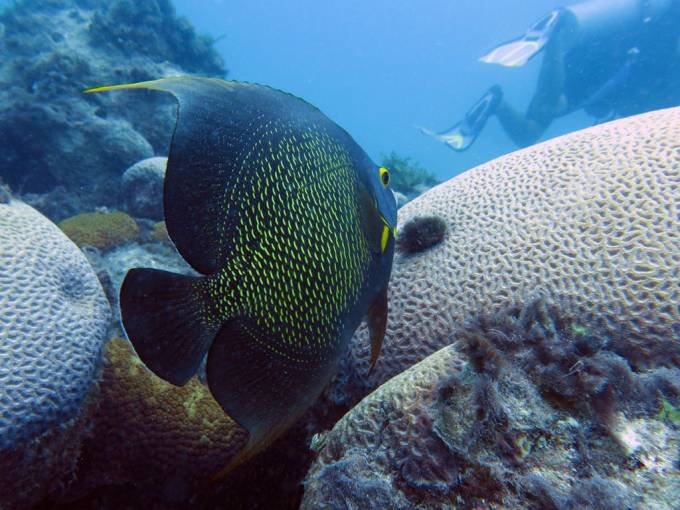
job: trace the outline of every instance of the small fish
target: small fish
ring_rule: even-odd
[[[120,289],[122,325],[140,358],[156,375],[179,386],[195,374],[207,352],[206,374],[210,390],[225,412],[250,433],[247,446],[223,472],[254,455],[287,429],[314,402],[333,375],[355,329],[366,316],[371,336],[371,368],[376,362],[386,329],[388,284],[395,246],[396,206],[387,169],[377,166],[349,135],[312,105],[291,95],[264,86],[206,78],[178,77],[132,84],[97,87],[86,92],[149,88],[173,94],[180,107],[168,159],[163,198],[168,233],[180,254],[203,276],[193,277],[147,268],[130,269]]]

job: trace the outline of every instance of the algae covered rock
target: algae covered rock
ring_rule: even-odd
[[[580,318],[580,325],[606,338],[608,349],[637,369],[680,365],[680,286],[678,282],[678,261],[680,257],[680,193],[680,107],[623,119],[576,132],[502,157],[460,175],[425,193],[399,210],[398,240],[407,224],[422,217],[438,217],[447,224],[443,241],[420,253],[399,252],[395,257],[389,292],[389,326],[379,360],[369,377],[367,330],[361,329],[354,336],[350,356],[327,396],[335,402],[348,406],[382,383],[449,343],[452,332],[470,318],[524,302],[538,292],[558,304],[565,313]]]
[[[633,372],[622,358],[602,349],[595,336],[586,340],[582,331],[573,332],[574,321],[544,302],[531,300],[518,310],[510,308],[492,317],[481,317],[452,334],[452,343],[379,387],[351,410],[325,435],[325,444],[306,479],[302,508],[478,508],[501,509],[589,508],[593,509],[632,508],[675,509],[680,488],[680,432],[664,411],[680,405],[680,368]],[[578,351],[578,360],[556,358],[567,349]],[[563,393],[571,391],[579,393],[568,399]]]
[[[17,200],[10,199],[0,206],[0,506],[24,508],[38,501],[59,486],[72,473],[96,396],[96,384],[101,364],[101,355],[109,323],[109,306],[96,276],[82,253],[57,227],[31,207]]]
[[[43,194],[61,186],[69,193],[79,212],[101,206],[117,206],[121,203],[120,178],[126,168],[138,161],[159,154],[166,154],[175,120],[176,107],[170,98],[144,93],[137,95],[135,105],[127,97],[121,105],[117,96],[97,97],[81,93],[87,87],[111,83],[131,82],[171,75],[193,73],[211,76],[225,76],[226,70],[210,39],[197,35],[187,21],[177,17],[170,0],[152,0],[141,2],[125,0],[18,0],[0,11],[0,24],[4,29],[0,44],[0,121],[0,175],[11,187],[24,193]]]

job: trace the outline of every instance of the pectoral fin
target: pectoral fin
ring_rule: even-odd
[[[383,340],[385,335],[387,323],[388,306],[387,295],[387,285],[379,293],[373,302],[368,312],[367,319],[371,343],[371,354],[369,375],[373,369],[380,353]]]
[[[359,199],[361,223],[363,228],[371,250],[374,253],[380,254],[384,253],[387,247],[391,230],[387,223],[379,211],[376,203],[366,188],[361,186],[359,190]]]

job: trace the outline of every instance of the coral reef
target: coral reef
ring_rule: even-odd
[[[86,429],[101,362],[101,354],[109,322],[109,307],[99,282],[84,256],[58,228],[35,210],[20,201],[9,198],[6,202],[0,203],[0,500],[2,508],[24,508],[38,501],[52,491],[73,471],[82,436]]]
[[[182,387],[176,387],[159,379],[144,367],[126,340],[114,339],[108,343],[98,408],[92,419],[92,430],[82,449],[76,475],[62,496],[62,500],[74,500],[101,486],[134,483],[136,487],[155,487],[154,492],[165,494],[169,500],[184,501],[195,489],[194,484],[204,484],[234,456],[247,440],[247,432],[236,425],[213,399],[205,385],[195,378]]]
[[[623,358],[603,349],[605,340],[574,332],[574,320],[540,298],[477,320],[451,336],[452,343],[381,386],[343,417],[326,436],[325,444],[307,477],[302,508],[464,508],[545,509],[674,508],[680,488],[680,436],[676,427],[659,417],[662,402],[680,402],[680,368],[634,372]],[[557,359],[566,352],[568,360]]]
[[[159,242],[152,238],[145,242],[135,242],[127,243],[105,252],[92,248],[84,248],[85,254],[96,272],[110,301],[115,314],[115,323],[119,321],[118,297],[120,286],[128,270],[134,267],[147,267],[166,270],[183,274],[196,275],[195,271],[191,268],[177,252],[168,239],[164,242]],[[154,229],[141,233],[140,238],[154,235]]]
[[[411,200],[425,191],[439,183],[439,182],[432,173],[420,166],[418,162],[414,161],[409,157],[402,156],[393,151],[388,155],[382,155],[382,165],[390,170],[390,187],[396,192],[403,196],[406,201]]]
[[[85,87],[110,83],[131,82],[171,75],[192,73],[224,77],[226,71],[210,40],[195,33],[187,21],[176,17],[170,0],[151,0],[143,2],[128,0],[20,0],[0,11],[0,26],[4,35],[0,38],[0,53],[5,57],[0,62],[0,174],[17,193],[45,194],[60,185],[65,189],[79,212],[101,206],[118,206],[121,201],[119,182],[123,171],[137,161],[159,154],[166,154],[175,120],[175,104],[169,97],[144,93],[122,100],[116,94],[97,96],[82,94]],[[48,205],[43,211],[50,213],[55,209]],[[39,206],[41,201],[35,197],[32,202]],[[65,216],[53,216],[58,221]]]
[[[167,158],[161,157],[154,157],[137,162],[125,171],[122,177],[122,192],[127,210],[132,216],[148,218],[158,221],[164,219],[162,202],[163,192],[163,185]]]
[[[64,219],[75,215],[83,210],[83,206],[79,198],[72,195],[68,192],[64,186],[58,185],[48,192],[44,193],[25,193],[21,195],[21,199],[25,202],[38,210],[53,221],[58,222]]]
[[[522,303],[539,291],[570,315],[579,318],[579,325],[595,337],[608,339],[607,349],[637,369],[680,365],[680,329],[678,271],[680,228],[678,214],[680,107],[623,119],[580,131],[501,157],[435,187],[400,209],[398,233],[415,218],[435,215],[447,223],[445,240],[431,249],[415,255],[396,253],[389,292],[389,321],[381,355],[372,373],[368,374],[369,344],[365,327],[360,328],[353,339],[349,358],[344,363],[326,398],[345,409],[390,378],[447,344],[454,328],[483,311],[493,313],[510,304]]]
[[[135,220],[126,213],[117,211],[115,212],[103,212],[83,213],[66,219],[59,223],[59,227],[78,247],[91,246],[101,250],[108,250],[133,240],[139,235],[139,228]]]

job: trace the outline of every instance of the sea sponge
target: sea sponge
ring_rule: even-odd
[[[92,431],[83,447],[74,481],[62,496],[62,501],[77,500],[97,488],[113,485],[133,483],[136,487],[154,487],[153,493],[180,492],[174,498],[181,500],[195,489],[194,485],[206,482],[230,461],[247,441],[247,432],[230,419],[212,397],[207,387],[195,377],[182,387],[176,387],[162,380],[149,371],[138,358],[127,340],[117,338],[108,342],[98,408],[92,420]]]
[[[369,343],[365,325],[353,337],[350,354],[328,396],[340,404],[350,405],[375,387],[450,342],[450,336],[457,326],[484,311],[492,314],[540,292],[597,337],[610,339],[609,348],[637,368],[680,365],[680,290],[678,268],[680,252],[680,107],[610,122],[580,131],[501,157],[462,174],[426,192],[399,210],[399,230],[416,218],[435,215],[443,219],[448,227],[444,242],[420,254],[396,254],[390,283],[388,328],[380,357],[369,377]]]
[[[426,216],[422,217],[415,217],[408,222],[402,225],[397,238],[397,248],[400,253],[407,254],[420,253],[442,242],[445,236],[447,227],[444,220],[435,216]]]
[[[133,240],[139,235],[139,228],[134,219],[124,212],[101,212],[83,213],[66,219],[59,223],[59,227],[70,239],[80,247],[87,246],[92,246],[101,250],[107,250]]]
[[[31,207],[17,200],[10,199],[0,207],[0,507],[26,507],[39,500],[56,487],[73,469],[88,416],[101,362],[101,354],[109,323],[110,311],[103,291],[92,269],[79,249],[52,223]]]
[[[318,457],[307,475],[302,508],[503,508],[507,509],[584,508],[674,508],[680,486],[680,472],[677,467],[680,437],[649,401],[640,409],[638,400],[646,395],[630,396],[617,416],[619,430],[602,430],[596,413],[580,412],[575,402],[567,409],[556,408],[544,394],[539,373],[528,374],[520,348],[507,354],[492,346],[510,336],[517,346],[531,347],[533,330],[540,325],[536,318],[529,320],[525,329],[511,311],[482,326],[462,328],[451,337],[452,343],[379,387],[344,416],[326,436]],[[660,390],[658,380],[668,374],[637,376],[636,386]],[[671,388],[669,392],[677,398],[678,388]]]

